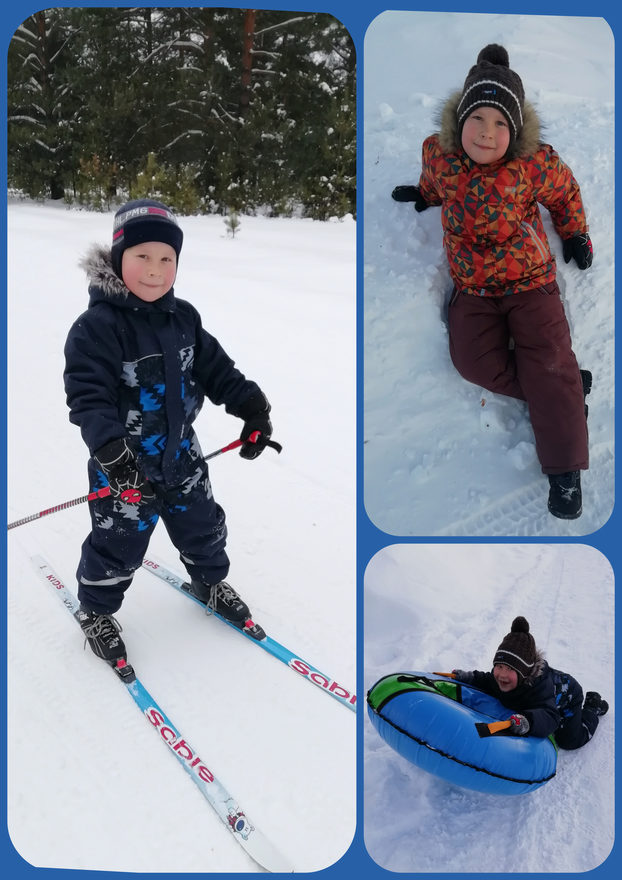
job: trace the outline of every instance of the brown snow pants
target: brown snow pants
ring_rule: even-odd
[[[449,309],[450,354],[455,367],[464,378],[490,391],[527,401],[538,457],[544,474],[554,474],[588,468],[588,437],[581,377],[571,345],[570,333],[556,281],[534,290],[500,297],[479,296],[454,290]],[[514,348],[510,349],[510,339],[514,340]]]

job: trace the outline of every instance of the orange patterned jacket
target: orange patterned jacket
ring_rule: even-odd
[[[459,290],[479,295],[499,296],[537,288],[555,280],[556,266],[543,225],[539,203],[548,209],[555,229],[563,240],[588,230],[579,187],[571,171],[551,146],[539,142],[539,124],[532,108],[527,108],[526,136],[515,148],[513,155],[491,165],[474,163],[457,144],[457,131],[453,128],[452,105],[449,101],[443,116],[446,128],[427,138],[423,145],[422,171],[419,184],[421,194],[429,205],[441,205],[445,249],[452,279]],[[449,118],[450,131],[446,126]]]

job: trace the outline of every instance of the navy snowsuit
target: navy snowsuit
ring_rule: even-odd
[[[90,503],[92,530],[84,542],[77,573],[79,600],[88,608],[99,613],[117,612],[136,569],[140,567],[156,523],[161,518],[190,576],[212,585],[228,574],[229,562],[225,549],[227,533],[224,512],[213,497],[208,469],[192,425],[206,397],[235,416],[251,396],[262,393],[256,384],[246,379],[213,336],[203,330],[199,314],[190,303],[176,298],[172,289],[156,302],[148,303],[133,295],[113,272],[109,248],[94,247],[81,264],[89,276],[89,308],[72,324],[65,347],[65,387],[71,422],[78,425],[91,455],[111,440],[126,438],[157,495],[154,501],[134,505],[109,496]],[[91,491],[107,485],[106,478],[92,457],[87,465]]]
[[[540,660],[533,677],[520,681],[516,689],[506,693],[500,690],[492,672],[474,671],[469,683],[493,696],[509,709],[526,717],[530,725],[529,736],[544,737],[554,734],[557,745],[561,748],[571,750],[581,747],[591,739],[598,725],[599,718],[592,710],[583,708],[584,697],[581,686],[570,674],[551,668],[545,660]]]

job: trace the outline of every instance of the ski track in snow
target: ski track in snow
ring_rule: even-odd
[[[577,536],[593,533],[607,522],[613,508],[613,337],[614,245],[612,233],[614,161],[613,140],[613,38],[603,19],[537,18],[531,16],[406,13],[383,13],[372,23],[366,37],[364,259],[364,437],[365,508],[373,524],[390,535]],[[579,364],[593,371],[595,385],[588,399],[591,467],[584,475],[584,514],[576,521],[556,521],[547,511],[548,482],[541,472],[525,404],[481,391],[461,378],[450,361],[445,313],[451,282],[443,250],[439,208],[416,214],[411,204],[396,204],[389,195],[396,184],[417,183],[421,169],[421,144],[436,127],[435,114],[440,102],[461,83],[485,42],[501,42],[508,47],[511,65],[522,76],[527,98],[535,104],[545,124],[544,136],[573,170],[581,186],[595,252],[593,267],[585,272],[563,262],[560,240],[545,209],[542,216],[558,265],[558,279]],[[581,64],[572,64],[570,47],[581,44]],[[489,425],[480,405],[483,397],[494,421]]]
[[[461,789],[428,774],[408,762],[387,746],[365,717],[364,780],[366,810],[364,832],[367,851],[382,867],[394,871],[435,872],[574,872],[591,870],[602,862],[612,849],[614,830],[614,723],[613,575],[608,562],[597,550],[579,545],[458,545],[394,545],[380,552],[370,561],[365,578],[365,690],[388,672],[418,670],[485,669],[515,615],[525,614],[538,644],[551,664],[576,676],[585,690],[599,690],[611,705],[589,745],[575,752],[560,752],[556,778],[528,795],[504,798]]]

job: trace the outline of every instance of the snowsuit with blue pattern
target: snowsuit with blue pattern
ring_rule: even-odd
[[[206,397],[235,416],[252,396],[261,393],[257,385],[244,377],[215,338],[203,329],[198,311],[188,302],[176,298],[173,289],[154,303],[146,303],[130,292],[112,270],[109,248],[93,248],[82,263],[89,277],[89,308],[74,322],[66,340],[64,380],[71,422],[78,425],[89,451],[88,475],[91,492],[108,484],[92,455],[115,438],[126,438],[156,494],[154,501],[131,504],[110,496],[90,502],[92,530],[84,542],[77,573],[79,599],[88,609],[108,615],[118,610],[136,569],[140,567],[157,521],[161,518],[191,578],[211,584],[226,578],[230,564],[225,550],[227,532],[224,512],[213,497],[208,468],[192,425]]]
[[[529,736],[546,737],[553,734],[558,747],[568,750],[574,750],[586,744],[592,737],[599,723],[596,713],[583,707],[584,697],[581,686],[577,680],[567,673],[551,668],[546,661],[540,660],[535,674],[532,678],[522,680],[514,690],[506,693],[500,690],[492,672],[474,671],[469,682],[498,699],[507,708],[526,717],[530,725]]]

